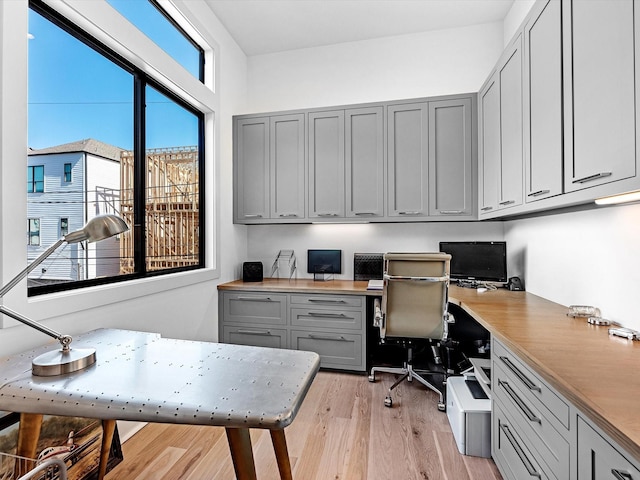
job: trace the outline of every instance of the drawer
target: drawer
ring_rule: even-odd
[[[639,466],[633,464],[613,445],[596,431],[578,415],[577,427],[578,447],[578,480],[640,480],[640,473]]]
[[[299,350],[312,351],[318,353],[321,358],[321,367],[365,371],[363,351],[363,336],[358,334],[300,330],[291,330],[290,345],[292,349]]]
[[[362,331],[363,325],[363,314],[361,310],[345,310],[333,309],[311,308],[291,308],[291,314],[290,319],[292,326],[300,326],[314,328],[330,328],[336,330],[342,330],[346,329]]]
[[[555,473],[558,478],[569,478],[571,449],[569,441],[555,428],[564,429],[546,410],[540,410],[535,402],[527,396],[527,391],[522,390],[497,362],[492,372],[494,400],[508,415],[513,425],[522,438],[526,438],[530,451],[536,453],[538,458],[545,462],[548,467]]]
[[[249,326],[245,327],[233,326],[223,326],[223,342],[226,343],[253,346],[276,348],[287,348],[287,331],[284,329],[277,329],[259,326],[253,327]]]
[[[315,307],[325,306],[336,307],[357,307],[361,308],[364,304],[364,297],[360,295],[338,295],[316,294],[311,295],[291,294],[290,299],[292,306],[297,305],[311,305]]]
[[[555,478],[546,472],[536,458],[526,446],[526,442],[518,435],[517,429],[507,418],[496,402],[494,403],[492,418],[492,455],[499,468],[501,473],[505,480],[539,479],[544,480],[555,480]],[[560,478],[569,478],[567,477],[557,477]]]
[[[526,393],[526,397],[532,401],[541,411],[546,410],[552,414],[567,430],[570,426],[570,409],[568,404],[557,394],[535,373],[518,358],[499,342],[494,339],[493,345],[492,360],[494,367],[503,367],[505,372],[508,372],[509,378],[512,384],[516,385]]]
[[[223,297],[223,321],[225,324],[238,322],[255,324],[286,325],[287,319],[287,295],[247,292],[249,293],[225,293]]]

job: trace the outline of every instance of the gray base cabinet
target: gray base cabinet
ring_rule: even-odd
[[[321,356],[321,367],[354,371],[366,371],[365,357],[366,327],[365,321],[366,309],[365,297],[357,295],[308,294],[223,291],[219,293],[219,338],[225,343],[314,351]]]
[[[492,398],[492,457],[505,480],[520,480],[528,478],[580,480],[629,480],[640,479],[640,467],[634,459],[590,422],[584,414],[551,387],[516,355],[494,338],[492,342],[491,380]]]

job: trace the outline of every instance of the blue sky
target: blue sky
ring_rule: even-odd
[[[133,76],[34,12],[30,10],[29,29],[31,37],[29,43],[29,148],[43,148],[88,138],[93,138],[126,149],[131,149],[133,144]],[[147,90],[147,148],[155,148],[197,145],[197,118],[149,86]],[[145,0],[109,0],[115,7],[182,64],[197,75],[197,55],[189,43]]]

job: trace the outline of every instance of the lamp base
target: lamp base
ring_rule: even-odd
[[[32,362],[32,374],[36,376],[54,376],[61,375],[78,371],[88,367],[96,362],[96,350],[92,348],[78,348],[63,352],[61,349],[45,353],[35,358]]]

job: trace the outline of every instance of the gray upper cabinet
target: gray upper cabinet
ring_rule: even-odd
[[[384,216],[384,139],[383,106],[345,110],[345,157],[346,203],[346,217],[368,219]]]
[[[472,120],[475,114],[470,97],[460,99],[429,102],[428,109],[429,189],[429,216],[470,216],[474,213],[473,180],[474,182],[472,155],[474,129]]]
[[[634,0],[591,0],[587,1],[563,1],[563,19],[565,35],[564,51],[565,97],[565,191],[572,191],[636,176],[635,128],[634,25]]]
[[[388,184],[387,213],[388,217],[402,217],[406,219],[419,219],[428,216],[428,189],[429,185],[428,174],[428,103],[416,103],[414,104],[392,105],[388,107]]]
[[[561,13],[559,0],[549,0],[535,3],[532,13],[524,28],[524,117],[525,189],[526,201],[531,202],[563,193],[562,108]]]
[[[269,218],[270,214],[269,199],[269,117],[261,117],[260,118],[240,119],[235,122],[235,149],[236,159],[234,163],[235,205],[235,220],[241,222],[245,222]]]
[[[500,148],[501,137],[500,132],[500,97],[498,75],[496,71],[480,90],[479,97],[479,153],[478,158],[479,180],[479,211],[480,215],[495,211],[498,207],[501,157]]]
[[[309,153],[308,157],[309,169],[308,191],[309,195],[309,206],[308,217],[315,219],[321,218],[328,219],[345,217],[345,143],[344,110],[328,112],[314,112],[309,114]]]
[[[286,220],[301,219],[305,218],[305,183],[304,140],[305,136],[304,121],[304,113],[291,115],[276,116],[270,117],[270,215],[272,219],[281,219]]]

